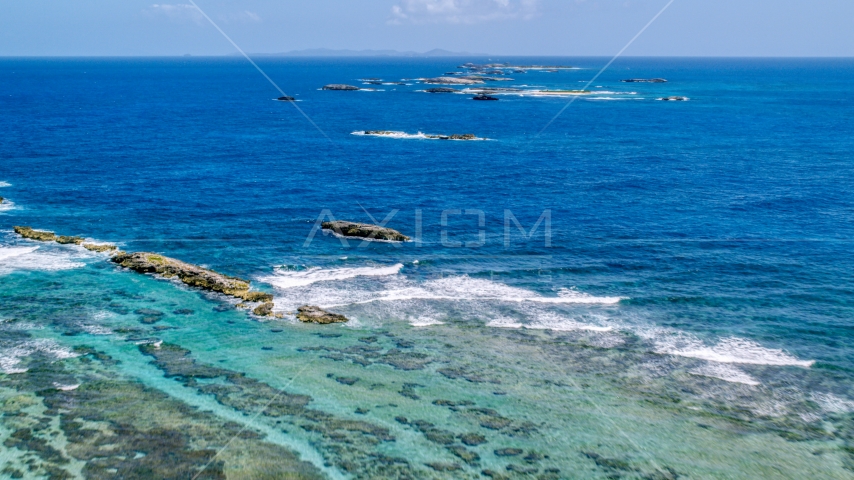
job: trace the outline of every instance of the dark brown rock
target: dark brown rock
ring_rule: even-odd
[[[144,252],[131,253],[119,252],[110,259],[115,263],[140,273],[155,273],[167,278],[177,277],[185,284],[202,289],[221,293],[249,301],[272,301],[272,295],[261,292],[249,292],[250,282],[236,277],[229,276],[207,269],[154,253]]]
[[[271,302],[267,302],[255,308],[252,312],[254,315],[261,316],[273,316],[273,310],[274,304]]]
[[[300,321],[307,323],[317,323],[321,324],[342,323],[349,321],[345,316],[328,312],[316,306],[303,306],[298,308],[298,312],[296,316]]]
[[[55,241],[60,244],[73,244],[77,245],[81,244],[85,240],[81,237],[73,236],[58,236]]]
[[[406,236],[395,230],[388,228],[375,225],[345,221],[335,221],[331,222],[323,222],[321,226],[326,230],[331,230],[340,235],[347,237],[355,237],[369,239],[375,239],[393,241],[409,241],[410,237]]]
[[[29,239],[39,241],[55,241],[57,237],[54,233],[45,231],[41,231],[35,230],[30,227],[26,226],[14,226],[14,231],[23,237]]]

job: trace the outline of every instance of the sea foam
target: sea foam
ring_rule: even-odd
[[[281,289],[285,289],[309,285],[320,282],[338,281],[350,279],[361,276],[385,276],[398,274],[404,265],[399,263],[391,266],[379,267],[363,267],[328,269],[322,269],[317,267],[299,271],[278,269],[273,275],[260,278],[260,280],[271,284]]]
[[[698,339],[686,333],[679,332],[672,334],[668,334],[654,339],[656,352],[659,353],[698,359],[719,363],[809,367],[816,363],[812,360],[801,360],[779,349],[772,349],[766,348],[753,341],[736,337],[729,337],[721,339],[714,345],[710,346]]]
[[[57,360],[76,357],[77,355],[70,350],[49,339],[38,339],[34,340],[28,340],[10,347],[4,347],[0,346],[0,371],[6,374],[24,373],[28,369],[20,367],[22,359],[37,353],[42,353]]]
[[[75,257],[67,253],[61,252],[49,252],[41,251],[39,247],[0,247],[0,274],[6,274],[16,271],[55,271],[72,269],[85,266],[85,264],[80,262],[74,261]]]
[[[733,383],[739,383],[752,386],[761,384],[748,374],[729,364],[713,363],[709,363],[688,372],[695,375],[710,377]]]

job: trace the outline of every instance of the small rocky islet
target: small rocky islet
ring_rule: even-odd
[[[364,131],[355,132],[352,134],[367,136],[392,137],[397,138],[401,137],[410,138],[420,138],[436,140],[461,140],[465,141],[476,140],[487,140],[472,134],[453,134],[449,135],[435,134],[408,134],[404,132],[383,130],[366,130]]]
[[[410,237],[404,235],[398,231],[393,229],[376,225],[346,221],[331,221],[320,224],[322,229],[332,231],[337,234],[344,237],[352,237],[370,240],[381,240],[397,242],[403,242],[410,241]]]
[[[361,90],[359,87],[351,85],[343,84],[328,84],[324,86],[323,85],[322,90],[339,91],[354,91]]]

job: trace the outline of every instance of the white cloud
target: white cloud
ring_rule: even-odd
[[[529,19],[538,14],[539,0],[400,0],[398,4],[392,7],[392,15],[388,23],[394,24],[411,23],[434,23],[441,22],[446,23],[469,24],[490,21],[520,18]]]

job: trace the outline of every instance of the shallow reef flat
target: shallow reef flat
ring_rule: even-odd
[[[651,353],[642,340],[620,332],[570,332],[478,327],[462,320],[420,329],[398,322],[360,327],[257,321],[230,307],[219,309],[216,298],[188,287],[95,267],[85,274],[6,275],[9,287],[2,292],[3,348],[32,345],[33,354],[21,355],[16,374],[0,375],[3,400],[2,443],[11,460],[7,474],[36,478],[50,474],[104,478],[121,473],[127,478],[183,478],[209,464],[201,478],[485,478],[652,478],[751,476],[846,478],[852,465],[852,420],[849,414],[825,415],[805,397],[772,389],[775,384],[823,386],[814,371],[791,366],[784,374],[757,366],[748,373],[771,384],[766,388],[728,382],[691,373],[700,361]],[[80,291],[100,291],[80,302]],[[236,435],[229,447],[215,456]]]
[[[115,360],[91,348],[77,347],[73,358],[58,362],[36,356],[28,358],[26,374],[0,376],[0,404],[5,432],[3,445],[15,455],[0,472],[5,478],[124,478],[128,479],[171,478],[258,478],[319,479],[324,477],[317,468],[283,447],[264,441],[263,436],[236,423],[225,421],[207,412],[202,412],[132,379],[125,378],[108,370]]]

